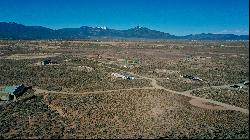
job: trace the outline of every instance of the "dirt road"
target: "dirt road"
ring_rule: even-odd
[[[151,80],[151,85],[157,89],[163,89],[169,92],[185,96],[190,97],[199,101],[205,102],[214,104],[220,106],[224,107],[224,109],[231,110],[239,111],[243,113],[249,114],[249,110],[247,109],[242,108],[235,106],[220,102],[212,100],[213,99],[207,99],[191,95],[190,93],[195,90],[199,89],[210,88],[230,88],[230,85],[226,85],[216,86],[206,87],[198,88],[182,92],[172,91],[174,90],[167,89],[157,84],[156,80],[154,78],[150,78],[134,74],[135,73],[127,72],[129,73],[145,79]],[[201,105],[204,106],[204,104]]]
[[[35,90],[35,94],[50,93],[55,93],[71,95],[78,95],[97,94],[110,92],[123,91],[135,90],[156,89],[162,89],[171,93],[177,94],[192,98],[192,102],[190,99],[191,104],[192,104],[199,107],[207,109],[214,109],[214,108],[218,109],[229,110],[239,111],[246,114],[249,114],[249,110],[235,106],[220,102],[212,100],[213,99],[207,99],[191,95],[190,93],[195,90],[199,89],[210,88],[230,88],[229,85],[213,86],[209,87],[205,87],[189,90],[182,92],[175,91],[168,89],[165,88],[157,84],[157,83],[156,79],[142,76],[140,75],[135,74],[131,72],[126,72],[132,75],[137,76],[140,78],[144,79],[151,80],[151,84],[153,87],[134,88],[124,89],[113,90],[99,91],[88,92],[78,93],[61,92],[44,90],[38,88],[34,88]],[[107,68],[109,68],[121,71],[120,70],[115,68],[109,67]],[[212,107],[212,106],[205,103],[215,104],[213,106],[213,108]]]

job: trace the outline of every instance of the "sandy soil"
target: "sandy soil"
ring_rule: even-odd
[[[202,100],[195,99],[190,100],[189,102],[191,105],[206,109],[213,110],[225,110],[225,108],[224,107],[209,103],[205,102],[200,101]]]

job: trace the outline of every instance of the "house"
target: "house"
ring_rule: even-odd
[[[249,80],[244,80],[239,83],[241,83],[245,85],[245,86],[249,85]]]
[[[125,73],[120,73],[122,74],[116,73],[112,73],[111,75],[117,78],[128,79],[126,80],[131,80],[136,79],[134,77]]]
[[[124,73],[121,74],[127,78],[125,79],[131,80],[135,79],[133,75],[132,77],[130,74],[124,72]]]
[[[18,95],[23,92],[25,88],[24,84],[19,84],[21,85],[10,86],[6,86],[3,90],[3,92],[11,94]]]
[[[200,78],[195,76],[194,77],[193,75],[192,80],[204,81]]]
[[[243,84],[245,85],[249,85],[249,81],[244,81]]]
[[[44,60],[40,63],[43,65],[51,64],[51,60],[49,59],[45,59],[47,60]]]
[[[0,92],[0,99],[3,100],[8,100],[6,101],[11,100],[16,100],[16,96],[18,96],[24,92],[25,88],[26,87],[22,84],[18,85],[12,86],[7,86],[1,89]]]
[[[244,87],[234,84],[236,85],[229,86],[233,88],[237,88],[240,89]]]
[[[191,79],[191,80],[204,81],[202,79],[196,76],[186,75],[180,77]]]
[[[112,73],[111,75],[117,78],[120,78],[125,79],[127,78],[123,75],[118,73]]]
[[[41,65],[55,64],[59,64],[57,62],[53,61],[50,60],[52,59],[46,59],[42,61],[41,60]]]
[[[128,80],[131,80],[136,79],[132,76],[127,77]]]

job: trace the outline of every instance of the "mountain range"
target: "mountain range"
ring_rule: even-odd
[[[171,35],[171,34],[159,31],[149,29],[145,27],[139,27],[139,26],[125,30],[120,30],[112,29],[105,27],[93,27],[83,26],[79,28],[64,28],[55,30],[48,28],[40,26],[27,26],[13,22],[0,22],[0,39],[80,39],[103,38],[124,38],[129,39],[133,38],[142,39],[174,39],[197,40],[249,40],[249,35],[222,34],[203,33],[199,34],[193,34],[182,36]]]

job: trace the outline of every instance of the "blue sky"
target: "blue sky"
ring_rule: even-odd
[[[162,31],[177,35],[181,35],[201,33],[224,33],[245,34],[249,34],[249,0],[0,0],[0,21],[15,22],[27,25],[37,25],[44,26],[55,29],[67,27],[79,27],[84,25],[91,26],[105,26],[116,29],[127,29],[137,26],[143,26],[148,28]]]

